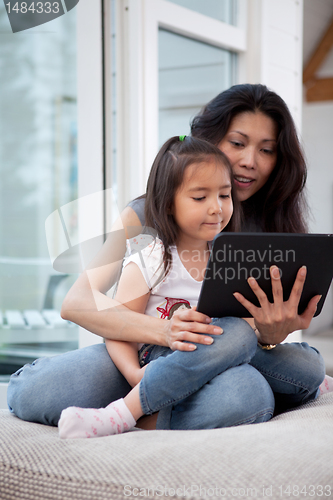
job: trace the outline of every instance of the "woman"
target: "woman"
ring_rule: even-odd
[[[264,230],[287,232],[305,232],[303,191],[306,177],[306,168],[293,121],[286,105],[282,99],[262,85],[238,85],[224,92],[211,101],[192,122],[192,134],[215,143],[229,158],[234,174],[236,195],[242,203],[244,214],[243,231]],[[135,313],[105,295],[117,279],[121,265],[119,247],[115,248],[112,232],[100,253],[72,287],[63,304],[62,313],[64,317],[105,338],[153,344],[188,351],[193,349],[193,343],[212,344],[212,335],[222,334],[221,329],[204,321],[201,314],[192,310],[179,311],[168,321]],[[52,358],[41,359],[21,369],[12,376],[8,391],[8,404],[17,416],[27,420],[57,425],[62,410],[68,406],[103,407],[129,393],[130,386],[114,366],[103,344],[100,344]],[[272,286],[274,303],[269,303],[266,296],[256,282],[250,285],[259,300],[261,308],[256,308],[239,296],[240,303],[252,308],[259,344],[279,344],[294,330],[308,328],[316,309],[318,296],[312,298],[305,312],[298,316],[297,308],[305,278],[304,270],[299,270],[289,301],[283,302],[281,282],[272,270]],[[281,397],[278,388],[274,386],[280,370],[278,363],[275,374],[270,373],[267,352],[259,347],[253,366],[268,377],[280,411],[297,405],[316,397],[324,375],[322,357],[314,350],[310,350],[313,373],[317,370],[317,379],[308,381],[303,392],[286,381],[283,389],[289,394]],[[129,237],[139,234],[144,221],[144,197],[128,205],[115,225],[114,230],[126,229]],[[292,371],[287,378],[294,381],[293,374],[304,369],[304,358],[297,356],[293,347],[289,347]],[[195,407],[200,410],[206,400],[205,390],[200,390],[196,396]],[[196,419],[202,420],[203,416],[199,414]]]

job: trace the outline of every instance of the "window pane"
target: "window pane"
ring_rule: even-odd
[[[0,28],[1,34],[0,57],[0,252],[0,375],[2,380],[24,363],[42,355],[54,354],[78,347],[78,328],[60,319],[59,312],[64,296],[76,276],[57,272],[52,268],[45,233],[45,221],[52,212],[77,197],[77,156],[76,53],[76,9],[42,26],[12,34],[3,3],[0,7]],[[75,226],[76,213],[72,213],[72,219]],[[54,239],[60,238],[54,229]]]
[[[189,125],[191,120],[201,108],[205,104],[222,91],[234,84],[235,80],[235,69],[236,55],[229,51],[216,47],[160,29],[159,34],[159,141],[160,145],[167,139],[174,135],[189,134]]]
[[[207,16],[229,24],[236,25],[236,18],[237,0],[168,0],[172,2],[179,5]]]

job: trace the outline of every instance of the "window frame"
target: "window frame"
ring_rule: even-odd
[[[104,122],[103,50],[103,0],[86,0],[77,4],[77,75],[78,87],[77,91],[78,99],[78,195],[79,198],[95,193],[103,192],[105,187]],[[100,204],[96,209],[100,216],[96,218],[79,218],[79,235],[88,234],[103,234],[105,225],[105,217],[104,196],[100,196]],[[79,332],[79,348],[102,342],[102,338],[80,327]]]
[[[234,26],[217,20],[165,0],[143,0],[135,2],[128,0],[119,0],[119,8],[123,14],[122,55],[123,64],[121,86],[123,90],[123,129],[126,133],[120,133],[117,147],[121,152],[120,156],[122,161],[117,170],[121,189],[118,190],[118,204],[122,209],[127,202],[145,191],[146,180],[158,147],[158,32],[160,28],[224,49],[231,50],[239,55],[237,66],[237,81],[243,80],[245,69],[244,58],[247,48],[247,6],[245,0],[238,0],[238,25]]]

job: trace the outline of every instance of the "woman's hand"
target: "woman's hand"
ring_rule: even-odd
[[[292,332],[299,329],[307,329],[316,311],[317,305],[321,297],[320,295],[315,296],[310,300],[306,309],[300,316],[298,313],[298,307],[306,277],[306,266],[299,269],[291,292],[288,300],[283,302],[283,290],[280,277],[279,269],[275,266],[271,266],[270,270],[273,298],[273,303],[269,302],[266,295],[254,278],[249,278],[248,282],[251,288],[257,297],[261,307],[257,307],[250,302],[239,293],[234,294],[235,298],[248,310],[253,317],[256,326],[259,332],[258,341],[263,344],[276,344],[280,343]]]
[[[195,307],[188,309],[177,309],[170,320],[166,321],[166,328],[165,332],[167,343],[172,350],[191,351],[195,350],[196,346],[190,342],[210,345],[213,341],[213,338],[206,335],[220,335],[223,331],[221,328],[210,324],[211,322],[211,318],[197,311]]]

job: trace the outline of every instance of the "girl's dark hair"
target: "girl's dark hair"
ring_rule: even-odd
[[[304,190],[306,179],[306,164],[298,138],[294,122],[286,104],[281,97],[261,84],[244,84],[236,85],[221,93],[206,105],[193,120],[191,126],[192,136],[206,140],[218,146],[226,134],[234,117],[243,112],[260,112],[271,118],[278,125],[277,152],[277,163],[268,181],[256,194],[242,203],[245,219],[253,217],[263,230],[269,232],[298,232],[302,233],[307,231],[306,217],[308,210],[304,195]]]
[[[182,184],[185,171],[188,166],[214,160],[216,164],[223,165],[229,173],[233,192],[232,170],[228,158],[214,145],[204,140],[188,136],[182,141],[177,135],[165,142],[155,159],[148,178],[145,205],[145,214],[146,226],[155,229],[164,246],[164,268],[166,276],[171,264],[171,258],[170,247],[176,244],[178,236],[178,227],[171,212],[172,212],[175,194],[177,190]],[[234,210],[227,230],[237,232],[240,228],[240,209],[239,202],[233,197]]]

